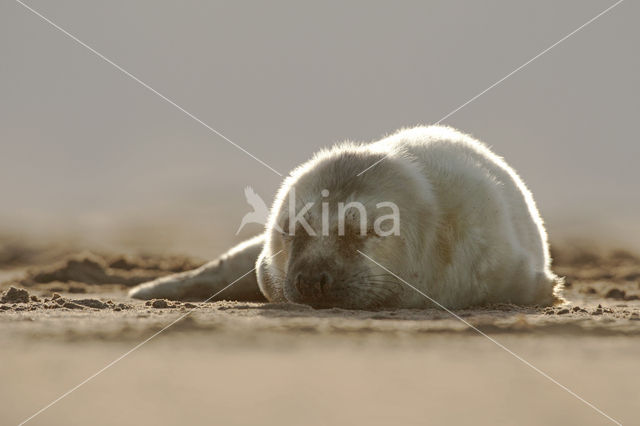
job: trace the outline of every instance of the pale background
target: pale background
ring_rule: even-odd
[[[30,0],[30,5],[284,174],[321,147],[343,139],[372,140],[403,126],[434,122],[612,4],[613,1],[544,1],[316,2],[261,2],[55,1]],[[42,240],[71,238],[86,244],[212,256],[261,229],[253,224],[235,237],[240,218],[250,209],[244,202],[243,187],[251,184],[269,203],[281,178],[180,112],[13,1],[0,2],[0,233]],[[638,193],[640,145],[636,133],[640,108],[639,3],[627,1],[445,121],[487,142],[520,173],[533,192],[555,242],[578,238],[604,245],[640,249],[639,198]]]

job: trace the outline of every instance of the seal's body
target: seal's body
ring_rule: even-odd
[[[481,143],[451,128],[431,126],[403,130],[372,144],[342,144],[321,152],[295,170],[286,178],[275,199],[264,234],[234,249],[223,257],[196,270],[159,279],[132,289],[130,296],[138,298],[167,298],[208,297],[255,267],[258,275],[249,274],[220,294],[219,299],[259,300],[261,294],[269,301],[305,303],[315,307],[336,307],[362,309],[418,308],[434,306],[433,300],[449,309],[501,302],[507,303],[548,305],[556,301],[561,282],[551,271],[546,232],[531,194],[513,169]]]

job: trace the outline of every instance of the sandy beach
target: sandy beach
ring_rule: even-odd
[[[272,424],[526,424],[611,424],[613,420],[632,425],[636,420],[640,394],[637,382],[640,351],[640,260],[629,253],[557,255],[556,271],[566,277],[565,304],[548,308],[501,305],[459,311],[455,314],[491,338],[493,342],[447,312],[436,310],[406,310],[371,312],[334,309],[315,310],[306,306],[232,302],[137,301],[126,298],[127,287],[165,274],[191,268],[203,261],[179,256],[126,256],[84,252],[68,255],[56,262],[27,266],[14,262],[4,268],[0,312],[2,424],[18,424],[116,360],[114,364],[32,419],[27,424]],[[562,384],[585,401],[562,388]]]

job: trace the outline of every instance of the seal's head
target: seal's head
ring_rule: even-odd
[[[316,308],[379,309],[397,307],[408,291],[405,285],[364,255],[367,255],[400,276],[411,276],[415,273],[424,239],[429,237],[428,227],[435,208],[430,187],[413,158],[400,150],[387,155],[374,147],[345,144],[321,153],[292,172],[281,187],[272,208],[263,251],[258,261],[258,280],[263,292],[271,300],[308,304]],[[377,161],[381,161],[365,173],[358,174]]]

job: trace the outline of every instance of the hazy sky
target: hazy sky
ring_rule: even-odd
[[[56,1],[28,0],[29,5],[284,174],[321,147],[344,139],[371,141],[404,126],[433,123],[599,13],[615,1],[528,1],[304,2],[262,2]],[[251,184],[269,203],[281,178],[11,0],[0,2],[0,189],[2,196],[0,229],[45,236],[70,232],[135,245],[141,237],[154,247],[212,256],[232,243],[259,231],[259,226],[248,226],[239,238],[234,235],[242,215],[248,211],[242,189]],[[612,244],[628,244],[640,248],[639,198],[638,194],[640,143],[635,132],[640,111],[639,3],[628,0],[444,121],[486,142],[516,168],[533,192],[555,241],[570,236],[595,237]]]

